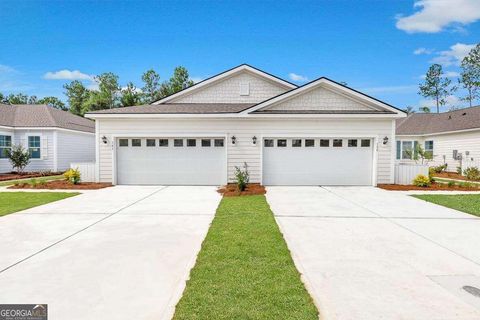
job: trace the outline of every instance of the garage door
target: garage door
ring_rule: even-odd
[[[154,185],[223,185],[226,180],[226,155],[224,138],[218,137],[190,138],[164,138],[153,137],[149,138],[120,138],[116,140],[117,184]]]
[[[371,139],[348,138],[272,138],[263,140],[263,184],[268,185],[372,185],[373,149],[373,143]]]

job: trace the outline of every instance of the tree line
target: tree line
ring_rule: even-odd
[[[194,84],[194,82],[190,79],[188,71],[185,67],[179,66],[174,69],[173,75],[167,80],[162,82],[159,74],[153,69],[148,70],[142,74],[143,87],[137,88],[132,82],[128,82],[125,87],[120,87],[118,75],[111,72],[106,72],[94,77],[95,84],[98,84],[98,88],[92,89],[87,88],[81,81],[77,80],[72,81],[63,86],[67,98],[68,106],[61,100],[55,96],[50,96],[39,99],[35,95],[29,96],[23,93],[4,95],[0,92],[0,102],[7,104],[46,104],[61,110],[69,111],[74,114],[82,116],[87,112],[91,111],[147,104],[155,101],[179,91]]]
[[[447,98],[455,94],[459,88],[464,89],[465,94],[458,98],[462,101],[467,102],[471,108],[474,102],[480,99],[480,44],[477,44],[462,60],[460,65],[461,69],[460,75],[457,79],[456,84],[452,84],[452,80],[446,76],[440,64],[434,64],[430,66],[426,73],[424,81],[419,86],[419,94],[424,97],[431,99],[435,102],[436,112],[439,113],[441,107],[446,106],[448,102]],[[425,106],[418,109],[423,112],[430,112],[430,108]],[[410,113],[414,112],[413,107],[407,107],[406,111]],[[450,110],[458,109],[458,106],[450,105]]]

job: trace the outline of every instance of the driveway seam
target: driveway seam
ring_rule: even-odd
[[[393,224],[401,228],[410,232],[415,235],[436,245],[464,259],[473,263],[478,266],[480,266],[480,263],[452,250],[445,246],[427,237],[396,222],[393,218],[387,217],[383,217],[376,212],[358,203],[340,195],[322,186],[318,186],[321,188],[329,192],[337,197],[360,207],[370,212],[379,217],[381,217]]]
[[[123,210],[128,208],[134,205],[169,187],[165,186],[160,189],[156,190],[148,195],[129,204],[112,213],[93,223],[65,237],[30,255],[10,265],[5,268],[0,270],[0,274],[25,261],[45,251],[50,248],[51,248],[60,243],[63,242],[88,229],[115,215]]]
[[[368,216],[332,216],[328,215],[322,216],[317,215],[313,216],[305,215],[291,215],[275,214],[276,217],[280,217],[301,218],[325,218],[344,219],[342,218],[351,219],[385,219],[390,218],[388,219],[405,220],[471,220],[480,221],[480,219],[476,218],[462,218],[444,217],[440,218],[424,217],[388,217],[378,216],[374,217]]]

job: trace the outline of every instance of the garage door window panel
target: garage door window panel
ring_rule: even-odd
[[[333,139],[333,147],[342,147],[343,145],[343,140],[341,139]]]
[[[357,147],[358,145],[358,140],[356,139],[349,139],[348,142],[348,147]]]
[[[183,139],[174,139],[174,147],[183,147]]]
[[[301,147],[302,145],[302,140],[300,139],[292,139],[292,147]]]
[[[128,147],[129,143],[128,145],[128,139],[119,139],[119,146],[122,147]]]
[[[217,147],[224,147],[224,139],[215,139],[214,142],[214,146]]]
[[[287,145],[287,140],[285,139],[278,139],[277,142],[277,147],[286,147]]]
[[[156,145],[156,140],[154,139],[146,139],[146,146],[149,147],[155,147]]]
[[[211,147],[211,140],[209,139],[202,139],[201,142],[201,146],[204,147]]]
[[[196,145],[196,139],[187,139],[187,147],[195,147]]]
[[[265,139],[264,142],[264,146],[267,147],[274,147],[274,140],[272,139]]]
[[[370,147],[370,139],[362,139],[361,142],[361,147]]]
[[[159,146],[162,147],[168,147],[169,143],[169,140],[167,139],[159,139]]]
[[[330,140],[328,139],[320,139],[320,147],[329,147],[330,143]]]
[[[132,139],[132,147],[141,147],[141,139]]]
[[[314,147],[315,145],[315,140],[313,139],[305,139],[305,147]]]

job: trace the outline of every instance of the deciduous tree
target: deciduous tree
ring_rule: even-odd
[[[445,77],[441,65],[437,64],[433,64],[428,70],[426,74],[425,81],[419,85],[419,94],[426,98],[430,98],[434,100],[436,104],[437,113],[439,113],[440,106],[446,105],[446,99],[456,88],[450,88],[451,80]]]

